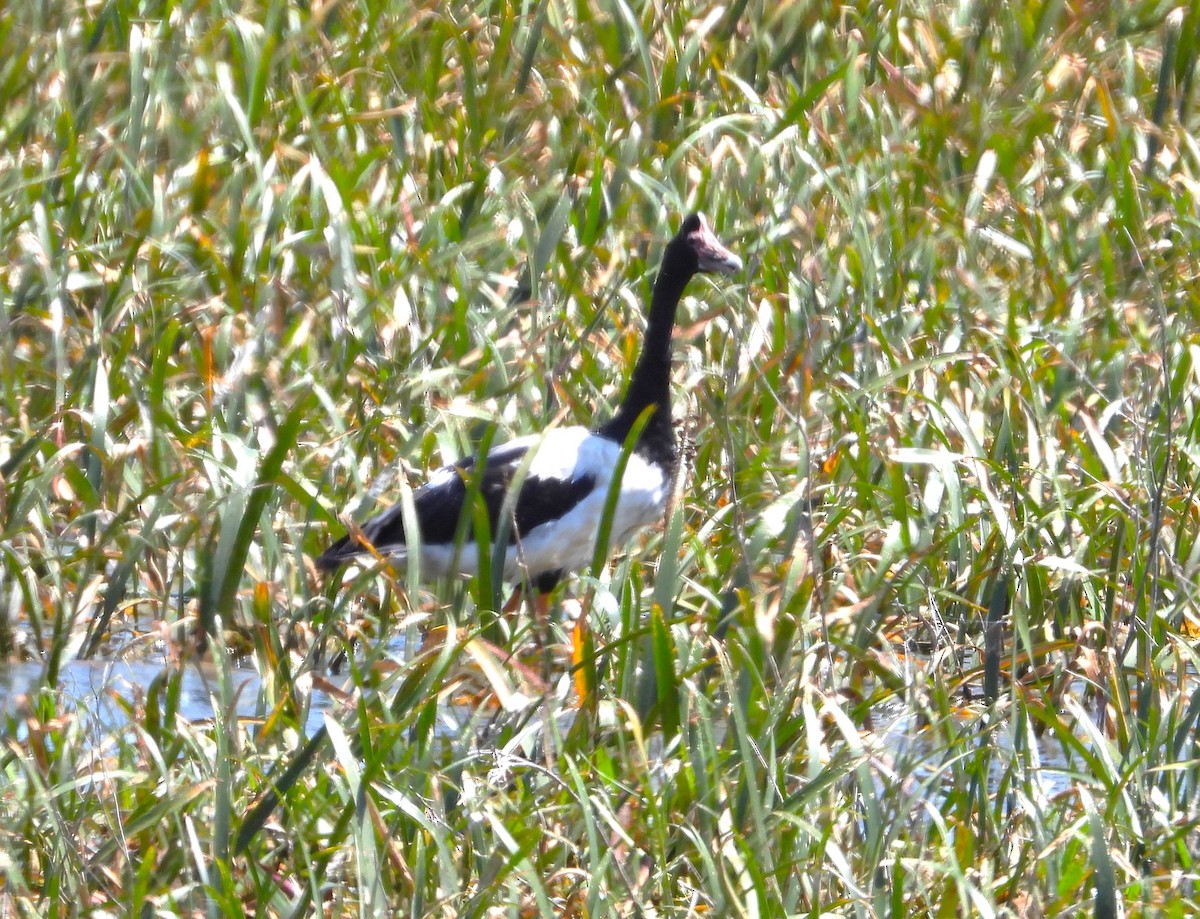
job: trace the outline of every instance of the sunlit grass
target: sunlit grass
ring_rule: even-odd
[[[684,4],[401,5],[11,4],[0,19],[0,651],[45,664],[44,691],[9,704],[3,729],[0,853],[4,913],[114,911],[463,915],[1190,915],[1196,908],[1199,521],[1196,373],[1200,224],[1197,220],[1196,12],[1152,6],[700,6]],[[309,561],[342,527],[478,444],[494,421],[500,438],[607,415],[637,354],[648,287],[665,238],[696,207],[749,266],[733,283],[696,282],[681,312],[675,408],[691,444],[682,505],[666,527],[566,586],[562,606],[581,600],[585,624],[495,616],[487,589],[451,581],[420,590],[384,571],[323,583]],[[203,633],[219,666],[241,657],[264,674],[261,720],[186,722],[171,671],[128,706],[128,725],[98,727],[53,693],[62,664],[75,656],[185,657]],[[330,679],[331,660],[349,688],[316,739],[303,736],[309,681]]]

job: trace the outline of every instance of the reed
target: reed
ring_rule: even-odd
[[[42,686],[6,707],[0,729],[0,914],[533,915],[1193,915],[1196,896],[1200,416],[1196,410],[1199,254],[1195,6],[1039,4],[772,5],[623,2],[324,4],[47,0],[0,11],[0,652],[46,664]],[[310,566],[348,503],[359,518],[481,442],[494,419],[501,439],[610,405],[637,350],[651,271],[680,215],[697,207],[749,266],[735,284],[695,284],[681,311],[676,382],[694,449],[679,505],[665,528],[565,586],[587,623],[496,617],[492,583],[417,585],[383,570],[330,586]],[[103,729],[55,692],[63,662],[78,656],[176,658],[203,632],[219,671],[242,659],[263,672],[261,719],[227,717],[232,682],[218,679],[211,723],[179,717],[180,677],[169,670],[126,705],[128,725]],[[347,690],[316,738],[304,735],[310,679],[326,680],[336,658]]]

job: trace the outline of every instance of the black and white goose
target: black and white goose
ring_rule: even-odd
[[[508,582],[529,583],[538,594],[550,592],[567,573],[591,563],[609,489],[626,439],[643,413],[651,412],[626,463],[611,529],[612,544],[621,544],[638,529],[661,520],[670,490],[677,457],[670,403],[671,338],[678,304],[690,279],[699,272],[731,274],[741,269],[743,262],[719,241],[701,213],[686,217],[677,235],[667,244],[651,298],[643,350],[615,416],[593,431],[581,426],[554,428],[540,434],[522,437],[489,450],[478,485],[495,535],[505,499],[516,474],[527,464],[527,470],[514,501],[503,573]],[[412,496],[419,531],[422,576],[435,578],[454,573],[473,575],[478,572],[479,548],[470,535],[460,548],[455,543],[471,477],[479,474],[474,456],[437,470]],[[361,525],[360,533],[343,536],[315,560],[320,569],[333,570],[357,557],[376,554],[403,565],[408,553],[400,502]]]

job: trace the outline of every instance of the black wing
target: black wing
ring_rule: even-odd
[[[430,545],[453,545],[466,502],[470,478],[477,474],[477,457],[470,457],[437,471],[430,482],[417,489],[412,498],[422,543]],[[507,535],[510,544],[540,525],[564,516],[594,489],[597,477],[588,473],[565,479],[537,477],[529,473],[523,482],[515,504],[514,519]],[[487,455],[478,488],[488,514],[491,533],[496,533],[505,497],[529,450],[539,442],[522,440],[498,447]],[[363,535],[382,555],[406,544],[402,505],[398,503],[361,526]],[[348,534],[337,541],[315,560],[319,569],[332,570],[366,550]],[[468,540],[474,537],[473,524],[468,520],[466,531]]]

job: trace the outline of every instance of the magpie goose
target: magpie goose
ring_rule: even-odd
[[[678,304],[690,279],[699,272],[731,274],[741,269],[743,263],[718,240],[702,214],[690,214],[667,246],[653,289],[642,352],[619,407],[611,419],[594,430],[577,425],[512,440],[487,452],[481,471],[474,456],[437,470],[413,495],[423,576],[436,578],[453,573],[477,574],[480,551],[468,524],[464,545],[455,546],[460,522],[473,476],[490,518],[490,532],[496,535],[510,486],[522,468],[526,473],[512,502],[503,575],[506,581],[530,584],[537,594],[549,593],[567,573],[591,562],[609,490],[625,441],[643,414],[649,415],[627,460],[611,528],[611,542],[620,545],[636,530],[661,519],[670,492],[677,456],[670,404],[671,339]],[[401,566],[408,558],[402,507],[400,502],[361,525],[359,532],[343,536],[315,560],[319,569],[334,570],[357,557],[378,554]]]

